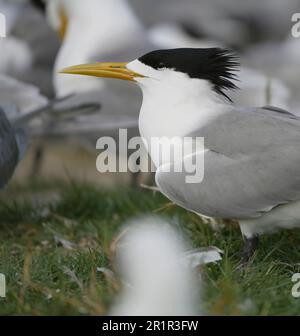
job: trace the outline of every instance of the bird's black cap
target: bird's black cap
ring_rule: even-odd
[[[236,79],[236,75],[232,72],[236,71],[239,66],[238,56],[226,49],[218,48],[181,48],[179,49],[170,49],[153,51],[139,58],[139,61],[146,65],[158,70],[167,68],[187,74],[189,77],[208,80],[213,84],[215,91],[230,99],[223,91],[227,89],[237,89],[236,85],[231,81]]]

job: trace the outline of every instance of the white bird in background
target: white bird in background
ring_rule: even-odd
[[[93,90],[101,85],[105,86],[105,81],[95,83],[94,79],[70,78],[57,75],[60,69],[69,65],[73,65],[83,63],[89,61],[97,61],[115,57],[120,60],[124,57],[129,57],[142,51],[149,50],[150,47],[148,42],[142,25],[132,11],[126,0],[89,0],[85,1],[77,0],[52,0],[47,2],[47,10],[49,22],[54,29],[58,31],[63,41],[62,46],[57,57],[54,69],[54,86],[58,95],[67,95],[72,93],[89,91]]]
[[[164,138],[204,137],[205,152],[192,152],[164,162],[157,159],[161,157],[160,148],[149,152],[157,168],[156,181],[160,189],[170,200],[187,209],[214,218],[238,220],[245,242],[245,261],[249,260],[258,245],[258,235],[284,228],[300,227],[300,186],[299,163],[300,119],[296,115],[275,107],[251,108],[239,107],[231,103],[225,92],[235,88],[233,71],[239,66],[236,57],[226,50],[218,48],[208,49],[176,49],[155,51],[145,55],[129,63],[121,64],[104,63],[76,66],[65,69],[65,73],[117,78],[137,82],[143,91],[143,101],[139,121],[140,133],[149,145],[153,137]],[[203,182],[187,183],[186,178],[189,173],[184,168],[191,167],[192,162],[203,163],[203,157],[205,162]],[[170,150],[171,143],[161,141],[161,150]],[[178,164],[183,165],[183,173],[177,172]],[[202,168],[201,164],[194,169],[195,174]]]
[[[179,316],[196,315],[201,312],[200,301],[200,279],[197,275],[196,268],[203,264],[215,262],[221,260],[220,250],[213,248],[204,248],[200,252],[188,251],[188,245],[182,235],[167,222],[157,217],[149,217],[133,221],[126,227],[126,233],[119,242],[117,249],[117,265],[124,284],[123,290],[111,309],[110,314],[120,316]]]
[[[81,119],[78,125],[74,124],[74,134],[79,133],[87,134],[89,125],[93,127],[89,134],[93,139],[93,148],[96,140],[104,133],[114,132],[120,128],[125,127],[131,128],[137,134],[138,115],[141,98],[139,93],[134,86],[130,87],[120,84],[116,85],[110,81],[98,81],[77,77],[71,78],[59,75],[59,70],[72,64],[84,63],[112,57],[116,59],[123,59],[140,51],[146,51],[151,49],[149,42],[145,39],[143,28],[125,0],[113,0],[109,1],[97,0],[54,0],[47,2],[48,19],[54,29],[58,31],[62,39],[62,44],[55,63],[53,78],[56,95],[60,97],[70,94],[77,94],[65,104],[65,109],[73,104],[96,102],[101,106],[98,121],[95,125],[95,116]],[[68,130],[72,133],[72,126]]]
[[[74,64],[90,62],[112,58],[116,60],[127,59],[137,54],[146,52],[152,49],[152,45],[147,38],[141,24],[132,11],[126,0],[88,0],[84,1],[78,0],[52,0],[47,2],[47,15],[52,27],[61,35],[62,44],[56,59],[53,76],[53,81],[57,97],[63,97],[70,94],[76,94],[60,106],[65,109],[84,103],[96,103],[100,105],[99,113],[91,116],[85,115],[71,123],[63,125],[59,123],[53,128],[54,132],[69,135],[76,139],[85,143],[89,142],[94,150],[96,142],[100,136],[111,136],[118,140],[118,130],[126,127],[131,135],[138,135],[138,121],[139,107],[141,103],[141,96],[139,90],[134,86],[129,87],[123,84],[105,80],[99,81],[89,78],[62,76],[58,73],[61,68]],[[132,183],[136,185],[139,174],[133,174]]]

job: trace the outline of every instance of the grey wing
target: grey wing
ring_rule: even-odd
[[[291,118],[287,115],[274,118],[261,111],[252,113],[238,114],[231,113],[222,117],[193,134],[199,136],[203,136],[206,149],[204,156],[204,180],[200,183],[186,183],[186,173],[175,173],[171,166],[170,172],[166,173],[158,169],[156,179],[161,190],[166,196],[179,205],[191,210],[208,216],[220,218],[232,218],[236,219],[258,217],[265,212],[279,205],[294,201],[300,200],[300,153],[299,149],[300,135],[300,120]],[[192,156],[182,158],[189,168],[194,162],[201,162],[197,157],[201,153],[196,153]]]
[[[16,140],[14,131],[1,108],[0,109],[0,188],[2,188],[9,180],[12,176],[17,165],[19,160],[19,152],[18,145]]]
[[[300,176],[299,172],[300,162],[299,150],[293,146],[286,146],[283,148],[279,148],[254,155],[230,158],[213,151],[206,151],[204,155],[204,180],[199,183],[187,183],[186,177],[191,175],[184,172],[178,173],[171,167],[170,172],[164,172],[159,169],[156,174],[156,181],[162,193],[178,205],[195,212],[208,216],[218,218],[233,218],[237,219],[257,217],[279,205],[300,199]],[[196,157],[199,153],[184,159],[185,163],[200,162]]]

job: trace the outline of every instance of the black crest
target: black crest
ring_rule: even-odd
[[[200,48],[196,49],[188,48],[182,48],[180,49],[158,50],[149,53],[139,58],[139,61],[158,70],[166,68],[175,70],[187,74],[192,78],[196,78],[208,80],[214,85],[215,91],[230,99],[223,91],[229,89],[237,89],[236,85],[231,81],[236,79],[236,75],[232,72],[236,71],[239,66],[238,57],[228,50],[219,48]]]

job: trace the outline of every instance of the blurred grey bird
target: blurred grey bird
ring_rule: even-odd
[[[99,106],[92,104],[84,104],[74,105],[72,109],[65,109],[59,105],[70,97],[58,99],[49,100],[40,93],[39,89],[32,85],[21,82],[7,76],[0,75],[0,96],[1,118],[1,136],[2,164],[10,168],[12,172],[19,159],[24,155],[26,148],[27,142],[33,139],[48,139],[58,136],[53,134],[52,127],[54,123],[63,123],[61,124],[71,123],[81,114],[89,114],[99,110]],[[35,175],[36,173],[35,167],[33,167]],[[3,173],[3,177],[8,175]],[[13,145],[16,142],[18,146]],[[61,135],[65,138],[65,134]]]
[[[0,106],[0,188],[2,189],[8,182],[11,178],[19,161],[20,161],[24,152],[24,145],[23,138],[15,131],[10,123],[7,118],[5,113]]]
[[[140,133],[149,145],[154,137],[160,139],[162,146],[149,152],[157,168],[156,181],[162,193],[175,203],[194,212],[215,218],[235,220],[239,223],[245,242],[244,260],[248,261],[257,247],[259,235],[286,228],[300,227],[300,176],[299,172],[300,158],[299,144],[300,138],[300,118],[292,113],[272,106],[258,107],[240,107],[233,104],[227,92],[236,88],[234,71],[238,68],[239,64],[236,56],[226,50],[217,48],[207,49],[177,49],[153,51],[129,63],[121,64],[100,64],[75,66],[64,70],[65,73],[88,75],[103,77],[107,76],[137,82],[143,91],[143,101],[139,121]],[[160,161],[162,151],[176,149],[176,143],[161,141],[165,138],[173,140],[175,136],[183,141],[187,137],[194,140],[198,137],[204,138],[204,150],[192,151]],[[202,170],[204,160],[204,180],[190,183],[186,180],[190,173],[184,168],[193,166],[193,174]],[[178,172],[178,165],[184,167]],[[198,163],[194,168],[192,162]]]

